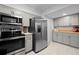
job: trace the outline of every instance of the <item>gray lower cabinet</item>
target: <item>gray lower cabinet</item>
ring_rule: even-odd
[[[68,33],[63,33],[63,43],[66,44],[70,44],[70,34]]]
[[[71,45],[75,47],[78,47],[79,49],[79,35],[73,34],[69,35],[71,36],[70,42],[70,46]]]
[[[53,32],[53,41],[58,41],[58,32]]]
[[[79,48],[79,35],[75,34],[68,33],[58,32],[53,32],[53,41],[59,42],[62,43],[75,47]]]
[[[28,52],[32,50],[32,34],[27,34],[25,40],[25,52]]]
[[[62,32],[58,32],[58,42],[63,43],[63,39]]]

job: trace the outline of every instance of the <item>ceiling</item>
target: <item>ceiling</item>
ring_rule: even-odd
[[[70,4],[6,4],[6,5],[11,7],[20,9],[33,14],[42,15],[40,16],[49,15],[51,13],[55,12],[66,7],[70,6]]]
[[[26,4],[26,6],[32,8],[33,9],[38,13],[43,15],[49,13],[50,11],[54,12],[54,11],[58,10],[67,6],[69,6],[69,4]]]

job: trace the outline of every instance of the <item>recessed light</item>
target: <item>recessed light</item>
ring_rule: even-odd
[[[68,15],[65,13],[63,13],[63,16]]]

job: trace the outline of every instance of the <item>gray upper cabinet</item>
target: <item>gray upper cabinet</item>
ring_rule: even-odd
[[[63,26],[70,26],[70,21],[71,23],[70,19],[71,21],[70,16],[65,16],[67,17],[63,17],[62,24],[63,22]]]
[[[69,23],[70,21],[70,25],[79,25],[79,14],[74,14],[76,15],[71,15],[70,18]]]
[[[73,34],[69,35],[71,36],[70,43],[70,45],[74,46],[79,48],[79,35]]]
[[[54,19],[54,23],[55,21],[54,25],[57,26],[68,26],[79,25],[79,14],[74,14],[72,15],[61,17]]]

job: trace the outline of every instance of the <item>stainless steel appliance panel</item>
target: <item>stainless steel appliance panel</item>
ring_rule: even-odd
[[[41,50],[42,48],[42,31],[41,33],[42,27],[42,23],[40,21],[36,21],[35,24],[35,52],[37,52]]]
[[[42,23],[42,48],[48,47],[47,46],[47,24],[46,20],[43,20]]]
[[[34,19],[30,19],[30,23],[29,32],[33,33],[33,51],[37,53],[38,52],[42,50],[47,47],[47,21],[43,20],[37,20],[33,18]]]

